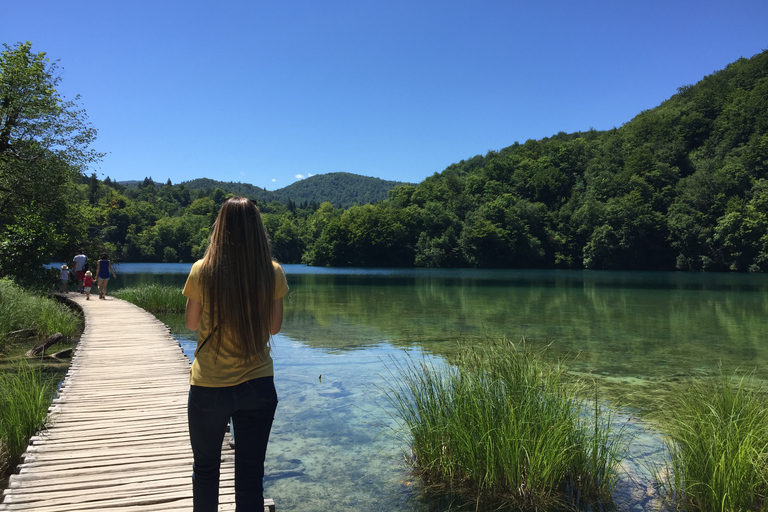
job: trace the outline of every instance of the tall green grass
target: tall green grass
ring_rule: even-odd
[[[585,391],[565,380],[563,372],[543,363],[540,356],[524,343],[517,345],[503,341],[489,343],[482,348],[463,347],[454,364],[437,367],[425,361],[396,362],[388,394],[409,437],[413,466],[427,484],[445,485],[454,493],[483,502],[509,504],[522,508],[533,508],[566,506],[578,500],[607,503],[618,477],[618,469],[629,440],[623,432],[611,432],[613,414],[581,393]]]
[[[44,428],[48,410],[59,379],[58,373],[48,374],[41,365],[33,367],[22,358],[15,368],[0,372],[0,477],[8,473],[18,464],[31,436]]]
[[[15,284],[10,279],[4,278],[0,280],[0,349],[8,340],[8,334],[17,330],[30,329],[36,333],[41,339],[58,332],[69,338],[75,335],[82,323],[82,318],[70,308],[47,297],[38,295],[23,289]]]
[[[186,299],[182,294],[181,288],[164,285],[150,284],[135,287],[120,289],[115,292],[114,296],[132,303],[152,313],[175,313],[184,312],[186,307]]]
[[[768,396],[765,389],[757,384],[751,376],[739,376],[735,374],[730,376],[722,375],[718,378],[695,378],[688,386],[664,405],[661,420],[670,436],[667,442],[671,464],[671,473],[659,481],[662,491],[681,509],[706,511],[768,510]]]

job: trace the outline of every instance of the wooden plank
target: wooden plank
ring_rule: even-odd
[[[118,299],[85,302],[84,296],[70,293],[69,297],[84,310],[86,328],[79,342],[58,397],[50,404],[48,429],[33,437],[20,465],[3,494],[0,511],[33,510],[43,512],[118,510],[123,512],[142,511],[189,511],[192,507],[192,456],[188,435],[186,410],[188,391],[189,360],[167,327],[143,310]],[[234,510],[234,459],[227,434],[223,440],[219,511]],[[265,510],[274,510],[274,502],[265,499]]]

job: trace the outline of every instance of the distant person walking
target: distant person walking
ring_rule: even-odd
[[[86,296],[86,300],[90,300],[90,294],[93,282],[92,271],[86,271],[85,276],[83,281],[84,289]]]
[[[221,449],[227,423],[232,416],[237,441],[235,456],[235,498],[237,510],[263,511],[263,490],[264,462],[271,428],[278,401],[273,379],[273,365],[270,353],[270,337],[281,329],[284,297],[288,288],[283,268],[272,260],[270,242],[258,208],[247,198],[230,198],[224,203],[212,228],[209,246],[203,258],[193,265],[182,293],[187,297],[186,324],[191,330],[198,330],[197,348],[191,370],[188,409],[189,434],[193,453],[193,504],[195,512],[213,512],[218,510]]]
[[[73,261],[74,265],[74,269],[77,281],[77,290],[80,294],[84,292],[83,288],[85,288],[83,284],[85,275],[87,261],[87,257],[80,248],[78,254],[74,256]]]
[[[69,269],[67,265],[62,265],[60,270],[61,292],[64,293],[68,293],[67,285],[70,278],[70,274]]]
[[[107,254],[103,253],[97,263],[97,269],[98,287],[100,294],[100,299],[105,299],[108,282],[111,276],[117,278]]]

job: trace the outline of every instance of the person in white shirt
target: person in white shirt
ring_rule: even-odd
[[[81,248],[78,254],[73,258],[74,268],[78,285],[76,290],[80,293],[84,293],[84,287],[83,283],[85,275],[85,266],[87,262],[87,257],[83,253]]]

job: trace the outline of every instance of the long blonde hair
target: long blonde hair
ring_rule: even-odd
[[[268,352],[272,311],[275,291],[275,278],[269,238],[256,205],[247,198],[234,197],[225,201],[212,228],[209,245],[203,258],[200,274],[203,303],[208,310],[211,328],[216,328],[211,337],[218,357],[221,346],[221,337],[223,330],[231,337],[238,353],[244,361],[263,358]]]

